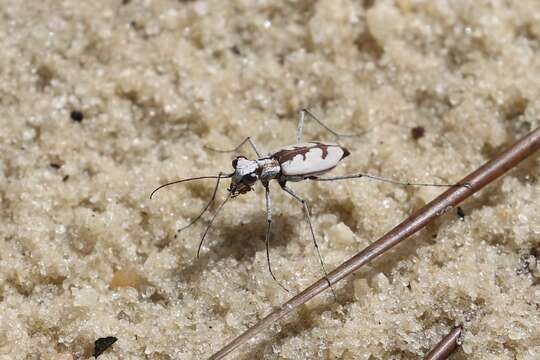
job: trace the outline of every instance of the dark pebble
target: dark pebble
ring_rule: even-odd
[[[84,114],[80,111],[75,110],[71,112],[70,116],[73,121],[78,122],[82,122],[82,121],[84,118]]]
[[[425,128],[421,126],[417,126],[411,129],[411,135],[414,140],[417,140],[425,135]]]
[[[99,356],[117,341],[118,339],[115,337],[109,336],[111,337],[105,337],[97,339],[94,344],[94,351],[93,355],[96,359]]]

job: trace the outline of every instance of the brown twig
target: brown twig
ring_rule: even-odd
[[[462,332],[462,327],[460,326],[455,327],[424,357],[424,360],[443,360],[447,359],[458,346],[458,341],[460,336]]]
[[[209,360],[221,359],[238,347],[293,310],[329,287],[329,283],[334,284],[357,270],[362,266],[390,249],[454,207],[461,202],[493,181],[504,173],[535,152],[540,148],[540,128],[537,128],[507,150],[466,177],[459,183],[465,185],[452,187],[435,199],[420,209],[379,239],[329,273],[327,279],[322,278],[289,300],[229,343],[209,358]]]

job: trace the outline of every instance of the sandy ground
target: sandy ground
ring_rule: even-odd
[[[0,359],[89,359],[95,339],[112,335],[119,339],[100,359],[203,359],[290,297],[272,280],[267,269],[264,241],[265,223],[264,198],[261,187],[228,203],[209,233],[199,260],[195,256],[202,231],[210,216],[180,234],[176,231],[193,219],[212,194],[212,179],[168,188],[149,201],[149,193],[159,184],[179,178],[230,171],[233,155],[210,152],[205,145],[229,149],[250,135],[265,152],[294,141],[298,108],[307,106],[337,132],[367,132],[361,137],[337,139],[313,122],[306,122],[305,139],[337,141],[352,152],[333,173],[342,174],[364,171],[410,181],[455,182],[540,123],[540,2],[536,0],[503,1],[383,0],[268,1],[78,0],[0,1]],[[337,302],[328,291],[230,357],[237,359],[418,359],[457,323],[464,326],[463,346],[451,359],[540,359],[540,243],[539,160],[535,157],[463,204],[464,220],[453,211],[381,259],[336,286]],[[436,188],[410,188],[363,180],[334,183],[298,183],[291,186],[309,202],[321,252],[329,270],[354,254],[442,191]],[[272,183],[274,209],[271,254],[275,276],[294,293],[321,277],[321,269],[299,204]],[[426,133],[413,138],[411,128],[422,126]],[[224,199],[227,184],[222,185],[217,199]],[[239,152],[254,156],[248,146]]]

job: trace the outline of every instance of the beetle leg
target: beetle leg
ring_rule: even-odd
[[[216,195],[220,182],[221,179],[225,177],[223,172],[220,172],[217,178],[217,179],[211,198],[201,212],[192,220],[186,225],[183,227],[177,230],[178,233],[184,230],[192,225],[198,221],[201,217],[208,209],[212,203],[215,199]]]
[[[363,173],[358,173],[356,174],[340,176],[325,177],[311,176],[306,178],[313,181],[336,181],[350,179],[365,177],[374,180],[386,182],[399,185],[408,186],[423,186],[444,187],[448,187],[463,186],[469,188],[470,184],[466,183],[460,184],[461,183],[453,184],[445,184],[423,183],[417,183],[401,181],[395,179],[384,177],[378,175]]]
[[[261,158],[261,155],[251,137],[246,137],[240,144],[234,148],[229,150],[222,150],[213,148],[206,145],[204,145],[204,149],[205,148],[212,151],[226,153],[239,151],[237,150],[242,147],[247,141],[256,154],[258,158]]]
[[[198,246],[197,253],[197,258],[201,257],[200,256],[200,252],[205,238],[214,221],[221,210],[231,197],[231,193],[228,193],[227,197],[225,199],[219,206],[214,214],[210,220],[202,236]]]
[[[309,227],[314,245],[317,252],[318,256],[324,275],[335,298],[338,299],[331,284],[328,278],[328,275],[324,263],[323,259],[318,246],[313,228],[312,222],[311,222],[309,209],[306,201],[298,195],[291,189],[287,187],[285,182],[280,182],[282,189],[289,194],[303,205],[304,214]]]
[[[272,220],[271,201],[270,192],[268,183],[264,184],[265,188],[265,197],[267,221],[267,225],[265,241],[266,252],[268,269],[272,277],[277,284],[287,292],[290,291],[284,287],[277,279],[274,274],[271,267],[269,251],[269,246],[271,233],[270,232]]]
[[[299,112],[299,120],[297,128],[296,137],[296,141],[297,143],[301,143],[301,139],[303,128],[306,110],[305,109],[301,109]]]
[[[312,113],[305,108],[299,109],[299,121],[297,129],[296,137],[297,143],[300,143],[302,134],[305,116],[306,114],[318,123],[323,128],[337,137],[346,137],[361,136],[365,134],[365,132],[359,133],[353,133],[347,134],[343,133],[339,133],[333,130],[325,124]]]

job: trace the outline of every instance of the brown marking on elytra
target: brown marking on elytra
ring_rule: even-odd
[[[327,157],[328,153],[328,146],[329,145],[318,142],[313,142],[318,145],[313,147],[315,148],[319,147],[322,151],[322,158],[325,159]]]
[[[310,147],[300,146],[302,147],[295,147],[292,149],[284,149],[277,152],[272,155],[272,158],[276,159],[280,164],[281,164],[288,161],[293,159],[296,155],[302,155],[304,160],[306,159],[306,155],[308,151],[312,148]]]
[[[335,146],[341,148],[341,149],[343,152],[343,154],[340,160],[350,155],[350,151],[344,147],[343,147],[339,145],[330,145],[314,141],[312,143],[316,144],[319,146],[310,147],[313,148],[317,147],[320,148],[322,151],[322,158],[324,159],[327,157],[328,153],[328,147],[331,146]]]
[[[293,159],[297,155],[302,155],[304,161],[306,158],[306,154],[312,149],[317,148],[321,149],[322,153],[322,158],[325,159],[328,155],[328,147],[333,145],[330,145],[318,142],[311,142],[315,145],[311,146],[294,146],[293,149],[284,149],[277,152],[271,156],[281,164],[288,161]],[[350,154],[346,149],[342,148],[344,152],[344,157]]]

